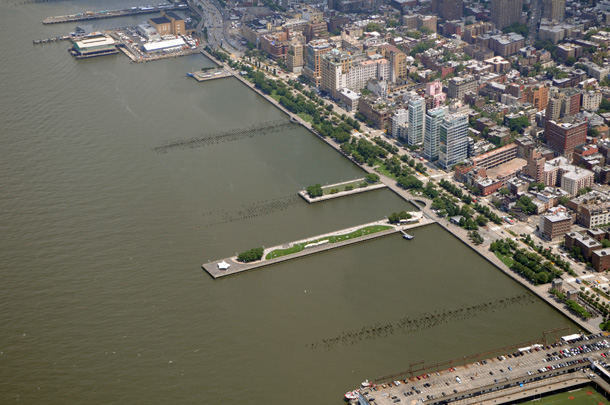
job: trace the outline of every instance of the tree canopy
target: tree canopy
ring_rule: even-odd
[[[237,258],[239,261],[246,262],[250,262],[258,260],[260,260],[262,257],[264,250],[261,246],[257,248],[251,249],[246,251],[239,254]]]

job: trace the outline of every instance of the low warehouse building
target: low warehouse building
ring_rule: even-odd
[[[161,51],[169,49],[181,48],[187,45],[182,38],[177,38],[169,40],[150,43],[144,44],[142,47],[144,51],[149,53],[154,52]]]

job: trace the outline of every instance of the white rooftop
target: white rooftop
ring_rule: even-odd
[[[169,40],[150,43],[143,45],[144,50],[147,52],[155,51],[164,49],[180,47],[186,45],[182,38],[177,38],[175,39]]]

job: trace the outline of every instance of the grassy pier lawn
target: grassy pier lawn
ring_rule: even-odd
[[[267,260],[296,253],[304,250],[307,245],[315,244],[319,245],[329,243],[335,243],[347,240],[352,239],[386,230],[392,229],[392,226],[382,225],[374,225],[361,228],[349,233],[338,235],[334,235],[295,244],[292,247],[284,249],[277,249],[272,251],[265,256]]]
[[[366,183],[366,187],[380,183],[378,181],[371,183],[362,178],[351,182],[338,185],[330,185],[322,187],[323,195],[335,194],[330,192],[333,190],[337,190],[337,192],[341,192],[346,191],[359,189],[363,183]]]

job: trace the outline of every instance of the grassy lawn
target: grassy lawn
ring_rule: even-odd
[[[276,94],[275,93],[275,89],[270,95],[273,99],[279,103],[280,98],[282,97]]]
[[[301,113],[297,114],[300,118],[307,122],[311,122],[313,118],[308,114],[304,113]],[[279,99],[278,97],[278,101],[279,103]]]
[[[322,242],[322,244],[327,243],[334,243],[356,238],[371,234],[390,229],[393,227],[385,225],[374,225],[370,226],[364,227],[350,233],[322,238],[299,243],[287,249],[277,249],[272,251],[265,256],[267,260],[300,252],[308,245]]]
[[[326,195],[332,194],[329,192],[333,189],[337,189],[340,192],[346,191],[346,187],[351,186],[355,189],[362,188],[359,186],[363,183],[367,183],[367,187],[371,185],[379,183],[380,182],[371,183],[365,182],[367,181],[362,179],[360,180],[355,181],[348,183],[342,184],[337,186],[335,185],[331,185],[323,187],[322,188],[323,194]]]
[[[566,392],[553,395],[531,401],[523,402],[524,403],[534,403],[540,405],[544,405],[551,404],[555,405],[570,404],[574,405],[579,404],[585,405],[589,404],[593,405],[604,404],[610,404],[610,402],[605,398],[591,386],[587,386],[572,392]]]
[[[507,266],[510,268],[513,265],[514,261],[512,258],[502,255],[501,253],[496,251],[495,253],[498,258]]]
[[[375,171],[390,178],[394,180],[397,180],[397,177],[386,168],[385,163],[384,165],[383,163],[376,167],[375,166]]]

